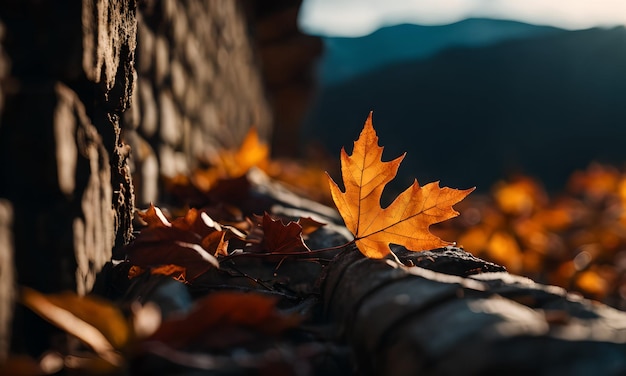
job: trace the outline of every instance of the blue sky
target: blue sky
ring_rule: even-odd
[[[452,23],[468,18],[489,18],[519,21],[539,25],[547,25],[571,30],[595,27],[611,27],[619,25],[626,25],[626,0],[435,0],[304,0],[299,20],[301,28],[308,33],[316,35],[354,37],[366,35],[381,27],[401,23],[412,23],[424,25],[439,25]]]

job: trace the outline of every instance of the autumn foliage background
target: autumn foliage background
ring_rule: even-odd
[[[527,276],[545,283],[554,284],[604,302],[622,309],[626,307],[626,173],[614,166],[593,163],[585,170],[577,171],[572,174],[567,184],[560,192],[549,194],[542,186],[541,182],[528,176],[521,176],[497,183],[491,189],[489,194],[473,195],[456,207],[462,213],[458,219],[439,228],[442,234],[458,240],[459,245],[476,255],[505,265],[510,272]]]

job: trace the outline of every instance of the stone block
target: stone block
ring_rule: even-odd
[[[170,45],[168,41],[165,36],[156,34],[155,43],[154,65],[155,69],[154,78],[155,84],[159,87],[161,86],[166,78],[169,74],[170,68]]]
[[[141,13],[137,14],[138,22],[137,49],[137,57],[136,66],[139,73],[143,76],[148,76],[153,68],[153,61],[155,58],[155,37],[153,32],[143,19]]]
[[[155,134],[158,128],[158,112],[156,102],[154,98],[153,89],[150,81],[145,78],[140,78],[138,81],[138,98],[134,98],[140,103],[140,108],[142,109],[141,116],[140,130],[144,136],[151,137]]]
[[[172,91],[177,103],[183,104],[187,93],[187,79],[186,74],[183,67],[177,60],[173,60],[171,66],[171,79]]]
[[[159,133],[161,141],[173,146],[179,146],[183,136],[182,133],[181,116],[169,90],[161,90],[159,97]]]

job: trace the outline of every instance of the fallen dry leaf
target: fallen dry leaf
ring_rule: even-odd
[[[268,213],[265,213],[263,217],[262,224],[264,235],[262,243],[262,247],[267,251],[273,253],[306,252],[310,251],[302,239],[302,231],[303,229],[301,225],[292,221],[285,225],[280,219],[273,220]]]
[[[153,275],[162,275],[167,276],[184,283],[186,282],[186,268],[178,265],[170,264],[162,265],[150,269],[149,273]],[[128,272],[128,278],[130,279],[135,278],[141,275],[147,271],[139,266],[133,265]]]
[[[302,228],[302,235],[308,235],[316,231],[320,228],[326,225],[325,223],[322,223],[315,220],[309,217],[301,217],[297,222]]]
[[[247,293],[223,291],[212,293],[196,302],[193,309],[186,316],[173,318],[162,323],[159,329],[146,340],[163,342],[175,348],[188,346],[197,342],[208,342],[217,347],[236,345],[233,341],[246,340],[248,336],[233,338],[229,338],[229,333],[235,334],[237,328],[270,335],[276,335],[290,328],[297,326],[301,321],[301,316],[284,314],[277,310],[276,306],[278,299],[256,293]]]
[[[41,362],[27,355],[16,354],[12,354],[0,364],[0,375],[23,376],[37,376],[53,374],[59,372],[62,366],[58,369],[47,370],[42,367]]]
[[[41,317],[54,325],[77,338],[89,346],[103,359],[115,366],[121,366],[123,361],[118,351],[127,344],[131,334],[129,325],[120,310],[110,302],[94,297],[81,297],[73,293],[65,293],[45,295],[26,287],[22,287],[20,294],[20,302]]]
[[[382,258],[391,252],[388,244],[392,243],[402,245],[410,250],[417,251],[432,249],[452,244],[432,234],[429,230],[429,225],[453,218],[459,214],[452,207],[475,189],[458,190],[445,187],[440,189],[437,181],[420,187],[417,180],[406,190],[399,195],[387,208],[381,208],[380,203],[383,190],[388,182],[394,179],[404,155],[386,163],[381,160],[383,148],[378,145],[378,139],[372,124],[372,114],[370,113],[363,130],[355,143],[352,155],[348,155],[343,147],[341,153],[341,168],[345,191],[344,193],[329,176],[329,181],[332,197],[347,227],[355,237],[356,246],[365,256],[373,258]]]
[[[210,269],[219,267],[219,263],[214,255],[224,253],[227,242],[224,237],[225,232],[220,224],[214,221],[205,213],[191,208],[185,215],[170,222],[158,207],[152,205],[144,213],[140,213],[141,218],[149,225],[140,232],[134,242],[125,247],[126,257],[131,264],[143,268],[152,268],[170,264],[179,266],[185,269],[187,280],[191,281]],[[133,271],[134,276],[139,271]]]

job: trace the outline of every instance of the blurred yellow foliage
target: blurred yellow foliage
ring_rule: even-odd
[[[626,310],[626,262],[621,261],[626,253],[626,173],[614,167],[593,163],[585,170],[576,172],[570,177],[565,192],[550,197],[538,181],[526,176],[522,176],[495,184],[490,194],[471,196],[456,207],[461,213],[459,218],[443,225],[438,231],[445,232],[448,238],[457,239],[459,244],[471,253],[506,266],[509,271],[525,275],[546,283],[551,283],[576,290],[589,297],[601,300]]]

